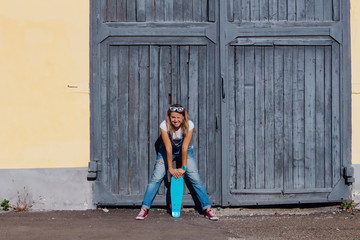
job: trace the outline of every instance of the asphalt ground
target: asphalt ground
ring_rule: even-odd
[[[56,239],[92,239],[96,240],[109,239],[144,239],[148,240],[155,239],[198,239],[222,239],[229,240],[252,239],[360,239],[360,210],[349,212],[341,210],[340,206],[328,206],[304,208],[289,207],[283,208],[221,208],[215,209],[220,220],[215,222],[207,219],[193,208],[184,208],[180,218],[173,218],[166,209],[152,208],[145,220],[134,220],[140,209],[128,208],[104,209],[81,211],[19,212],[0,212],[0,239],[8,240],[31,239],[41,240]]]

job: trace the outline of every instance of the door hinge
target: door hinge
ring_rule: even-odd
[[[101,171],[101,165],[99,165],[99,161],[95,160],[96,161],[90,161],[88,167],[88,171],[87,180],[89,181],[93,181],[97,179],[97,172],[100,171]]]
[[[354,183],[355,182],[354,173],[354,168],[351,166],[349,166],[344,168],[344,176],[346,184],[350,185]]]

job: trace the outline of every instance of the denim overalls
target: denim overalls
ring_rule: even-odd
[[[153,200],[168,169],[167,156],[165,147],[163,143],[160,145],[155,166],[154,169],[151,180],[148,184],[144,197],[142,207],[148,209],[150,209],[151,204]],[[186,173],[192,185],[196,192],[202,208],[204,210],[211,207],[204,184],[202,182],[200,176],[198,172],[196,161],[194,156],[193,147],[189,145],[187,155],[187,168]],[[173,141],[171,134],[168,134],[172,144],[173,154],[173,159],[181,159],[181,151],[183,140],[185,135],[183,133],[183,137],[181,141]]]

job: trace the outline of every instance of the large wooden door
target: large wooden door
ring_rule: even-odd
[[[92,122],[92,160],[91,165],[94,169],[90,175],[96,179],[94,190],[95,203],[102,205],[140,205],[156,161],[155,142],[160,134],[159,125],[165,118],[169,104],[179,103],[188,109],[190,119],[196,124],[192,143],[194,147],[200,175],[207,189],[211,202],[216,205],[220,204],[221,169],[220,164],[220,102],[218,78],[218,50],[215,16],[215,1],[144,0],[132,1],[110,0],[108,1],[91,1],[92,16],[91,50]],[[153,205],[165,205],[168,191],[167,181],[163,181]],[[184,205],[193,205],[193,200],[189,191],[185,189]]]
[[[195,126],[194,144],[200,175],[206,186],[212,204],[227,206],[324,202],[337,202],[350,197],[350,185],[352,181],[351,156],[350,79],[349,0],[110,0],[109,0],[99,1],[91,0],[91,159],[88,179],[96,180],[94,186],[94,202],[101,205],[140,205],[156,159],[154,144],[159,134],[159,124],[164,119],[167,108],[171,103],[180,103],[188,109]],[[166,181],[161,187],[154,201],[154,205],[164,205],[167,191]],[[187,189],[184,200],[185,205],[193,205],[193,200]]]
[[[222,199],[224,205],[278,204],[339,201],[350,198],[350,190],[343,172],[351,165],[349,148],[350,128],[345,122],[349,123],[349,87],[350,83],[348,63],[349,31],[348,21],[349,5],[348,1],[332,0],[317,1],[301,0],[271,0],[249,1],[227,0],[221,7],[221,57],[222,61],[221,72],[224,79],[227,96],[223,100],[222,107],[223,125],[223,146]]]

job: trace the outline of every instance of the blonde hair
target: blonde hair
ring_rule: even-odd
[[[183,115],[184,119],[180,127],[182,131],[182,133],[187,134],[187,133],[189,130],[188,115],[186,110],[184,107],[184,110],[182,112],[174,111],[176,112]],[[168,131],[169,129],[169,131],[171,135],[175,131],[171,123],[170,118],[172,112],[174,112],[169,109],[171,108],[169,108],[167,112],[166,120]],[[174,104],[169,107],[181,107],[183,108],[180,104]]]

